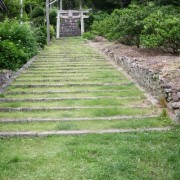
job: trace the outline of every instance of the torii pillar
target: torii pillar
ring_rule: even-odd
[[[57,18],[56,32],[56,38],[59,38],[60,34],[60,14],[62,10],[62,0],[60,0],[60,11],[58,11]]]

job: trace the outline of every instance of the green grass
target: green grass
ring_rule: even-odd
[[[150,103],[145,99],[138,99],[134,100],[133,98],[129,99],[119,99],[119,100],[111,98],[111,100],[107,99],[103,99],[85,100],[72,100],[54,101],[51,102],[51,101],[44,103],[44,101],[40,102],[1,102],[0,104],[0,108],[7,107],[17,108],[18,107],[51,107],[59,107],[64,106],[62,107],[73,106],[93,106],[97,105],[102,106],[128,106],[129,104],[132,105],[137,106],[142,104],[146,105],[150,105]]]
[[[179,179],[180,175],[180,150],[180,143],[179,128],[170,131],[164,132],[134,133],[120,134],[89,135],[52,137],[42,138],[18,138],[0,139],[0,180],[11,179],[16,180],[23,179],[25,180],[32,179],[44,180],[49,179],[70,179],[74,180],[81,179],[92,179],[96,180],[101,179],[147,179],[172,180]]]
[[[116,120],[68,121],[58,122],[4,123],[0,122],[0,131],[35,131],[39,132],[46,131],[91,130],[116,129],[129,129],[172,126],[174,129],[164,132],[160,132],[113,134],[99,134],[70,136],[52,136],[37,138],[0,138],[0,179],[5,180],[9,179],[18,180],[47,180],[52,179],[77,180],[81,179],[104,180],[126,180],[130,179],[137,180],[142,179],[175,180],[180,178],[180,137],[179,135],[180,127],[174,127],[164,111],[162,111],[161,116],[155,118],[151,118],[124,120]],[[62,107],[89,106],[94,108],[83,109],[63,110],[55,111],[51,110],[45,111],[17,112],[0,112],[0,120],[9,118],[24,119],[28,118],[51,119],[87,117],[91,118],[95,118],[126,115],[159,115],[159,110],[155,107],[144,97],[143,93],[120,72],[114,69],[106,69],[102,66],[95,66],[100,64],[109,65],[109,62],[104,59],[101,55],[95,52],[89,47],[85,45],[81,38],[63,38],[59,41],[55,41],[50,46],[45,48],[39,55],[38,59],[30,66],[43,68],[43,65],[53,65],[67,68],[70,63],[72,70],[66,71],[62,69],[62,73],[57,73],[58,68],[46,67],[44,72],[40,69],[32,69],[28,70],[17,79],[24,80],[24,82],[16,81],[7,90],[2,97],[23,99],[24,98],[87,97],[108,96],[111,98],[84,100],[61,100],[33,102],[0,102],[0,108],[6,107],[19,108],[27,107],[32,108],[45,107],[43,108]],[[52,87],[30,87],[26,84],[41,84],[40,80],[50,80],[44,84],[59,84],[53,80],[58,79],[65,84],[86,83],[130,83],[125,85],[111,86],[74,86]],[[56,93],[50,94],[46,91],[69,91],[62,93]],[[91,70],[84,68],[83,64],[88,65],[89,64],[93,65]],[[131,97],[128,99],[117,99],[117,97]],[[17,87],[16,84],[24,84],[24,87]],[[47,92],[44,94],[36,94],[33,92]],[[102,110],[94,107],[99,106],[105,107]],[[28,92],[31,94],[17,94],[22,92]],[[11,92],[19,92],[11,96]],[[85,91],[82,93],[78,93],[74,91]],[[70,73],[75,70],[79,73]],[[99,90],[103,90],[103,92],[96,92]],[[144,108],[137,107],[144,105]],[[81,78],[85,80],[76,79]]]
[[[71,84],[91,84],[106,83],[114,83],[118,84],[122,83],[126,84],[124,83],[130,83],[130,81],[125,80],[121,80],[117,79],[118,80],[97,80],[91,81],[93,80],[89,80],[81,81],[83,80],[72,81],[68,82],[70,81],[63,81],[63,80],[58,82],[54,81],[45,82],[29,81],[19,82],[17,81],[12,84],[13,85],[25,85],[23,86],[30,85],[42,85],[47,84],[45,85],[61,84],[68,84],[66,85]]]
[[[97,97],[108,96],[113,98],[114,97],[137,97],[142,98],[145,96],[139,91],[132,91],[116,92],[109,92],[103,91],[105,92],[92,92],[70,93],[56,93],[34,94],[14,94],[10,95],[6,94],[6,98],[20,98],[18,99],[27,98],[56,98],[75,97]]]
[[[1,132],[10,131],[44,131],[65,130],[94,130],[115,129],[136,128],[162,127],[170,125],[171,125],[171,122],[169,118],[163,117],[159,117],[155,118],[145,118],[141,119],[125,120],[107,120],[87,121],[71,121],[65,122],[46,122],[42,123],[42,122],[22,123],[14,123],[0,124],[0,130]]]
[[[107,116],[107,117],[111,116],[124,115],[149,115],[158,113],[156,109],[148,108],[141,109],[139,108],[124,108],[112,107],[114,108],[94,109],[78,109],[72,110],[54,111],[55,110],[43,111],[25,112],[1,112],[0,117],[1,118],[54,118],[73,117],[102,117]]]
[[[25,86],[20,88],[18,87],[12,86],[8,87],[7,92],[20,91],[32,92],[33,91],[45,91],[66,90],[72,91],[77,90],[127,90],[131,89],[133,92],[133,90],[137,90],[137,88],[134,83],[130,83],[126,85],[112,86],[80,86],[82,87],[78,86],[70,86],[54,87],[36,87],[36,88]]]

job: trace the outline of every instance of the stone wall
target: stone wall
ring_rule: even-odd
[[[0,70],[0,86],[4,84],[4,82],[5,84],[7,80],[8,81],[13,75],[14,74],[13,71],[9,70]]]
[[[180,89],[176,89],[166,82],[158,71],[153,70],[143,65],[138,64],[136,59],[132,59],[125,57],[118,57],[111,52],[111,50],[107,48],[106,48],[102,50],[104,51],[103,52],[111,58],[115,63],[123,68],[137,83],[149,92],[158,99],[162,104],[168,108],[170,113],[175,120],[176,122],[180,122]]]

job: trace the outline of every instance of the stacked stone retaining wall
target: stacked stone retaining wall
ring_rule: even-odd
[[[141,86],[149,92],[159,100],[165,106],[167,105],[167,109],[168,108],[170,113],[176,122],[180,122],[180,89],[175,88],[170,85],[172,84],[167,83],[165,79],[164,80],[160,72],[153,70],[148,67],[144,66],[146,65],[141,65],[137,63],[137,59],[134,59],[128,58],[124,56],[120,57],[115,55],[114,54],[110,49],[104,47],[103,52],[107,55],[118,65],[122,67],[123,67],[130,76]]]
[[[13,75],[14,74],[13,71],[9,70],[0,70],[0,86],[4,84],[4,82],[5,84],[7,80],[8,81]]]

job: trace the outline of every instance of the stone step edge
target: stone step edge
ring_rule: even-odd
[[[92,74],[93,73],[99,73],[97,72],[102,73],[104,70],[109,71],[114,70],[114,68],[110,69],[111,68],[105,69],[106,68],[101,69],[97,68],[98,69],[93,70],[95,69],[89,69],[82,71],[81,69],[75,70],[72,69],[72,71],[62,70],[57,71],[53,71],[53,68],[51,71],[41,70],[43,71],[35,70],[27,69],[29,70],[23,73],[26,74],[39,74],[44,73],[49,74],[53,73],[56,74],[61,73],[68,74],[66,73],[71,74],[77,73],[79,74],[88,73]]]
[[[144,115],[140,116],[118,116],[102,117],[86,118],[87,117],[83,118],[68,118],[52,119],[48,119],[50,118],[44,119],[46,118],[40,119],[34,118],[18,119],[0,119],[0,123],[21,123],[38,122],[55,122],[72,121],[105,121],[120,120],[118,121],[127,120],[138,120],[148,118],[157,118],[160,116],[156,115]]]
[[[57,61],[51,62],[52,61],[43,62],[39,62],[37,61],[31,65],[30,68],[35,68],[39,66],[42,68],[49,68],[47,67],[53,68],[57,67],[58,68],[71,68],[86,67],[112,67],[109,63],[105,61],[106,62],[96,62],[92,63],[82,62],[76,63],[78,62],[61,62]],[[54,65],[49,65],[50,63]]]
[[[16,82],[67,82],[67,81],[69,82],[74,81],[72,82],[87,81],[92,82],[97,81],[101,81],[106,80],[106,82],[111,80],[112,83],[112,80],[124,81],[127,79],[119,78],[93,78],[95,79],[87,78],[77,78],[71,79],[57,78],[59,79],[55,78],[42,79],[37,79],[37,76],[36,78],[24,79],[16,79],[15,83]]]
[[[126,86],[133,85],[135,84],[131,82],[129,83],[78,83],[70,84],[72,83],[66,84],[48,84],[50,85],[46,84],[38,84],[40,85],[36,84],[38,85],[32,84],[14,84],[11,86],[16,87],[23,87],[27,88],[28,87],[33,87],[31,88],[36,87],[56,87],[71,86]]]
[[[20,111],[24,112],[35,111],[62,111],[84,109],[102,109],[119,108],[119,109],[134,108],[143,109],[150,108],[150,106],[76,106],[72,107],[57,107],[47,108],[43,107],[33,108],[24,107],[18,108],[0,108],[0,112],[16,112]]]
[[[39,74],[38,77],[43,77],[54,78],[61,77],[59,78],[67,77],[65,78],[70,77],[71,78],[72,77],[76,78],[80,76],[80,77],[84,77],[91,78],[92,76],[92,74],[88,73],[85,74],[79,73],[75,74],[56,74],[54,75],[50,74],[52,75],[47,74],[49,75],[43,74]],[[28,78],[32,77],[32,78],[36,76],[32,74],[27,74],[23,73],[25,74],[19,76],[22,78],[23,77],[27,78],[28,76]],[[102,76],[96,76],[96,78],[102,78]],[[116,78],[117,78],[117,76],[113,76]],[[120,76],[118,77],[122,77],[124,76]]]
[[[169,127],[159,128],[146,128],[128,129],[116,129],[98,130],[81,130],[63,131],[54,131],[36,132],[32,131],[20,132],[0,132],[0,137],[42,137],[63,135],[77,135],[94,134],[106,134],[123,133],[137,133],[150,132],[167,131],[171,130],[171,127],[167,126]]]
[[[104,93],[102,92],[106,93],[107,91],[107,93],[112,92],[110,93],[118,92],[120,92],[118,93],[133,91],[130,89],[126,90],[81,90],[77,91],[79,90],[75,91],[30,91],[32,92],[19,91],[7,92],[4,94],[9,95],[13,95],[28,94],[54,94],[58,93],[56,94],[61,93],[97,93],[95,92],[99,93],[97,92],[102,93],[100,92]]]
[[[29,98],[25,99],[9,98],[0,98],[0,102],[26,102],[41,101],[57,101],[72,100],[90,100],[105,99],[114,99],[118,100],[125,99],[140,99],[142,98],[138,96],[132,97],[120,97],[104,96],[100,97],[100,96],[98,97],[74,97],[58,98]]]
[[[97,70],[100,69],[115,69],[115,68],[109,65],[110,66],[101,66],[103,65],[99,66],[96,66],[96,63],[95,65],[86,67],[85,65],[85,67],[81,67],[81,65],[77,66],[67,67],[69,66],[63,66],[63,63],[62,66],[55,66],[51,67],[53,66],[43,67],[45,66],[41,67],[42,66],[38,67],[37,66],[35,67],[30,66],[29,69],[29,70],[33,70],[34,72],[34,70],[38,71],[39,69],[39,71],[46,70],[50,70],[48,69],[53,70],[75,70],[73,71],[78,70],[92,70],[92,68]]]

